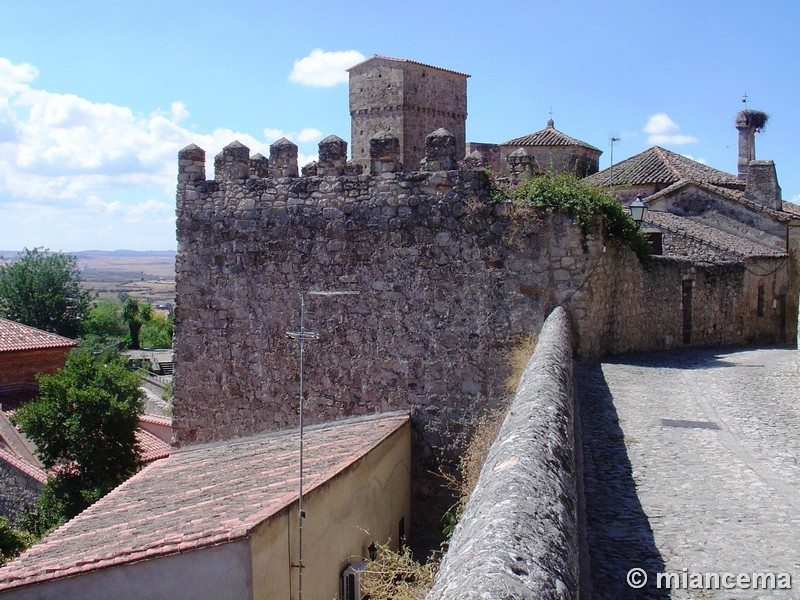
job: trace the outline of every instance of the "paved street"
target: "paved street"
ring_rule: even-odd
[[[800,354],[793,348],[729,350],[693,350],[635,355],[606,362],[583,362],[576,371],[581,411],[587,506],[587,536],[590,548],[593,596],[598,599],[649,598],[800,598]],[[708,573],[791,573],[794,590],[655,589],[656,575],[673,572],[687,584]],[[637,567],[645,570],[649,584],[640,591],[626,585],[626,573]]]

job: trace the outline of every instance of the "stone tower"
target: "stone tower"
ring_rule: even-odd
[[[349,69],[349,100],[350,106],[352,159],[368,170],[370,163],[370,140],[379,133],[390,132],[399,139],[401,163],[405,171],[418,171],[420,160],[425,157],[425,140],[427,135],[442,127],[455,136],[457,157],[464,158],[466,150],[465,126],[467,111],[466,86],[468,75],[404,59],[391,58],[376,55]]]

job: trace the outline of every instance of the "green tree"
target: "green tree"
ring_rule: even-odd
[[[87,316],[82,328],[81,347],[88,347],[94,350],[101,350],[107,347],[124,341],[129,329],[122,317],[123,305],[121,301],[110,298],[101,298],[94,303]]]
[[[153,314],[152,306],[133,297],[125,297],[123,304],[122,318],[128,324],[131,342],[131,348],[136,349],[140,349],[140,332],[143,324],[151,319]]]
[[[5,517],[0,517],[0,566],[20,553],[33,543],[33,538],[29,533],[15,529]]]
[[[92,293],[82,287],[80,273],[75,256],[59,253],[53,253],[41,248],[26,249],[16,260],[0,267],[0,314],[11,320],[72,338],[77,338],[83,320],[88,311],[92,298]]]
[[[154,312],[150,320],[144,323],[140,332],[140,341],[142,346],[146,348],[171,348],[172,344],[173,330],[173,323],[171,314],[166,316]]]
[[[89,351],[79,349],[69,354],[64,368],[52,375],[39,375],[40,392],[36,400],[20,407],[12,419],[37,445],[37,453],[45,467],[55,473],[48,482],[38,504],[45,521],[66,520],[74,516],[134,473],[139,467],[139,451],[134,434],[142,407],[142,393],[139,388],[140,376],[127,369],[120,356],[96,358]]]

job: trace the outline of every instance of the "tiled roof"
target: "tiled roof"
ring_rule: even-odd
[[[137,428],[135,432],[137,443],[141,451],[141,460],[145,463],[170,456],[171,446],[153,434],[141,428]]]
[[[103,568],[243,539],[259,524],[293,503],[297,499],[299,431],[295,429],[173,451],[171,456],[153,463],[0,570],[0,592],[16,587],[70,576]],[[348,468],[409,421],[407,413],[391,413],[327,423],[306,428],[304,441],[305,491],[309,492]]]
[[[800,217],[800,206],[793,203],[784,201],[782,204],[782,211],[789,213],[794,216]]]
[[[533,133],[509,140],[501,144],[503,146],[579,146],[601,152],[599,149],[584,142],[571,137],[554,128],[552,121],[548,121],[548,126],[545,128]]]
[[[677,235],[687,236],[701,241],[709,245],[739,256],[752,258],[763,257],[783,257],[787,254],[780,250],[727,233],[689,218],[677,215],[664,211],[657,211],[651,210],[646,213],[645,224],[649,224]]]
[[[662,198],[665,198],[683,188],[690,186],[696,187],[707,191],[742,205],[756,212],[762,213],[777,221],[784,222],[792,221],[800,216],[788,211],[779,211],[763,205],[750,199],[746,198],[744,191],[729,188],[708,183],[686,180],[681,180],[643,199],[646,204],[650,205]],[[784,208],[788,203],[784,203]]]
[[[735,189],[744,189],[744,182],[735,175],[721,171],[660,147],[655,146],[649,149],[588,177],[583,180],[591,185],[624,187],[657,184],[668,185],[683,180],[707,183]]]
[[[27,462],[8,449],[0,446],[0,460],[7,463],[31,478],[43,484],[47,482],[47,476],[44,470],[34,465]]]
[[[2,318],[0,318],[0,352],[65,347],[63,348],[73,347],[79,345],[76,341],[32,327]]]
[[[172,426],[172,418],[148,413],[143,414],[139,415],[139,421],[141,422],[170,427]]]
[[[444,68],[403,58],[398,58],[375,54],[371,57],[366,59],[347,69],[348,72],[375,59],[412,64],[424,67],[438,70],[464,76],[465,77],[470,77],[470,75],[449,69]]]

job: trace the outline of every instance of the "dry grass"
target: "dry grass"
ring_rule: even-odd
[[[380,545],[375,560],[369,560],[366,570],[361,573],[361,593],[366,595],[372,600],[423,600],[431,587],[440,561],[435,559],[423,564],[418,563],[413,557],[407,547],[403,546],[399,551],[394,551],[386,545]]]
[[[507,362],[509,367],[509,374],[505,382],[506,391],[510,394],[514,394],[518,386],[524,371],[531,357],[536,344],[537,338],[536,334],[524,337],[520,337],[514,344],[507,358]]]

